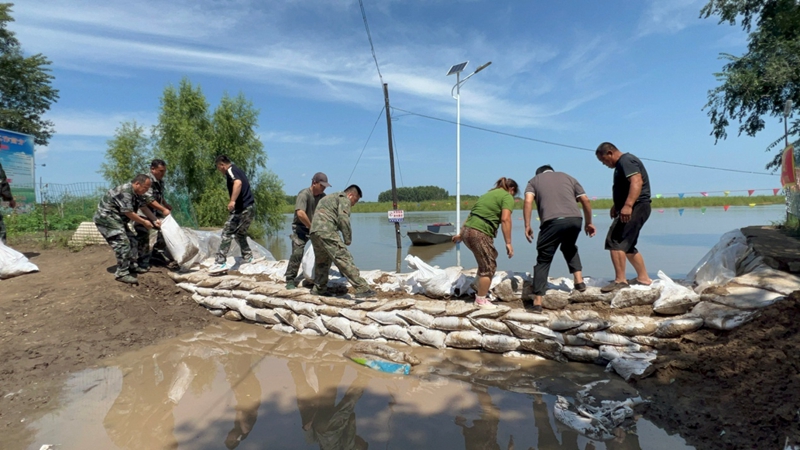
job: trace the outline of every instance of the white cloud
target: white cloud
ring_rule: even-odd
[[[637,33],[637,37],[641,37],[653,34],[674,34],[690,26],[703,24],[703,20],[699,18],[700,11],[707,2],[707,0],[649,0],[648,6],[639,23]]]
[[[270,131],[260,135],[262,142],[273,142],[291,144],[296,144],[310,146],[334,146],[344,144],[344,139],[337,137],[323,137],[316,134],[297,134],[279,131]]]
[[[54,122],[57,135],[62,136],[87,136],[112,137],[122,122],[135,121],[149,133],[149,127],[157,121],[154,113],[134,112],[120,112],[108,114],[104,113],[87,111],[60,110],[48,114],[47,118]]]

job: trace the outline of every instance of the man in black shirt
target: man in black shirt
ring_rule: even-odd
[[[233,164],[227,156],[221,155],[215,159],[216,168],[225,175],[230,199],[227,208],[229,212],[229,216],[223,228],[219,250],[215,257],[215,264],[208,272],[213,273],[219,273],[227,271],[226,258],[233,238],[235,238],[241,250],[243,262],[249,263],[253,261],[252,252],[247,242],[247,232],[254,215],[254,199],[247,176],[243,170]]]
[[[627,287],[632,284],[650,285],[652,281],[648,275],[643,258],[636,247],[641,229],[649,217],[651,210],[651,192],[648,174],[640,159],[629,153],[623,153],[609,142],[604,142],[596,149],[596,157],[605,166],[614,169],[613,194],[613,205],[609,213],[613,220],[605,242],[605,249],[609,250],[615,271],[615,281],[601,288],[601,292],[610,292]],[[630,262],[638,275],[629,281],[625,278],[626,259]]]

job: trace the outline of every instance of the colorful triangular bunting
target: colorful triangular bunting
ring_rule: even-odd
[[[730,193],[730,191],[724,191],[723,193],[725,194],[723,195],[727,197]]]
[[[777,195],[777,193],[781,190],[778,188],[774,188],[773,191],[773,195]]]
[[[706,192],[701,192],[701,194],[703,197],[707,197],[708,195],[708,193]]]
[[[683,199],[684,197],[684,193],[680,193],[678,194],[679,198],[679,199]]]
[[[749,190],[748,191],[748,196],[752,196],[752,194],[756,191],[751,189]]]

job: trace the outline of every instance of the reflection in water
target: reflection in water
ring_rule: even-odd
[[[455,421],[456,425],[462,428],[466,450],[501,450],[497,442],[497,437],[499,422],[499,412],[496,407],[492,404],[491,398],[486,387],[474,385],[470,389],[477,395],[481,410],[481,418],[473,420],[471,428],[466,425],[467,419],[462,416],[456,416]],[[513,448],[513,435],[511,435],[508,448]]]
[[[100,369],[90,377],[108,385],[91,393],[109,392],[92,396],[79,386],[65,393],[65,410],[49,415],[34,425],[38,444],[54,442],[65,448],[173,449],[186,447],[190,450],[280,448],[358,449],[375,448],[498,449],[522,448],[574,450],[581,449],[637,450],[653,448],[653,442],[661,441],[661,448],[686,448],[680,439],[671,438],[656,428],[644,442],[642,436],[622,435],[612,441],[594,442],[556,423],[553,413],[554,393],[574,398],[580,386],[607,377],[599,367],[524,360],[473,352],[415,348],[413,353],[423,361],[410,376],[389,375],[363,368],[341,357],[352,342],[277,333],[247,324],[224,322],[188,336],[110,361],[124,376],[113,380]],[[613,377],[603,385],[630,396],[630,386]],[[96,411],[108,412],[98,417]]]
[[[320,379],[335,383],[341,383],[345,366],[329,364],[306,364],[305,370],[302,363],[291,361],[287,365],[297,388],[297,402],[307,443],[319,443],[319,448],[324,450],[343,449],[365,449],[369,446],[364,439],[356,434],[356,416],[354,410],[357,402],[361,397],[368,382],[367,378],[360,373],[346,391],[342,399],[337,402],[338,391],[335,386],[329,388],[317,386]]]
[[[234,425],[225,438],[225,444],[228,449],[234,449],[248,436],[256,422],[261,398],[261,386],[253,371],[253,364],[257,359],[255,355],[241,354],[229,354],[221,357],[225,372],[225,376],[230,385],[236,399]]]
[[[423,246],[408,246],[408,254],[415,256],[425,261],[432,261],[439,256],[451,250],[456,246],[452,243],[444,243],[440,244]]]

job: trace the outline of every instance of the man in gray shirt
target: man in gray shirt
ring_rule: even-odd
[[[312,177],[312,185],[300,191],[296,198],[295,210],[292,225],[292,233],[291,237],[292,245],[292,253],[288,263],[285,275],[287,289],[296,289],[296,280],[302,260],[305,246],[309,239],[309,232],[317,204],[325,196],[324,190],[331,186],[325,173],[319,172]]]
[[[592,238],[596,233],[596,229],[592,222],[592,211],[590,203],[580,183],[568,174],[561,172],[555,172],[551,166],[545,165],[536,170],[536,176],[529,181],[526,188],[523,212],[526,239],[531,243],[534,235],[531,225],[532,204],[535,200],[540,221],[540,231],[537,243],[537,263],[534,267],[533,282],[533,299],[535,312],[541,312],[542,297],[545,293],[550,266],[556,251],[560,247],[574,280],[574,288],[579,291],[584,291],[586,287],[582,277],[582,268],[576,242],[581,230],[582,219],[576,202],[581,203],[586,221],[584,231]]]

